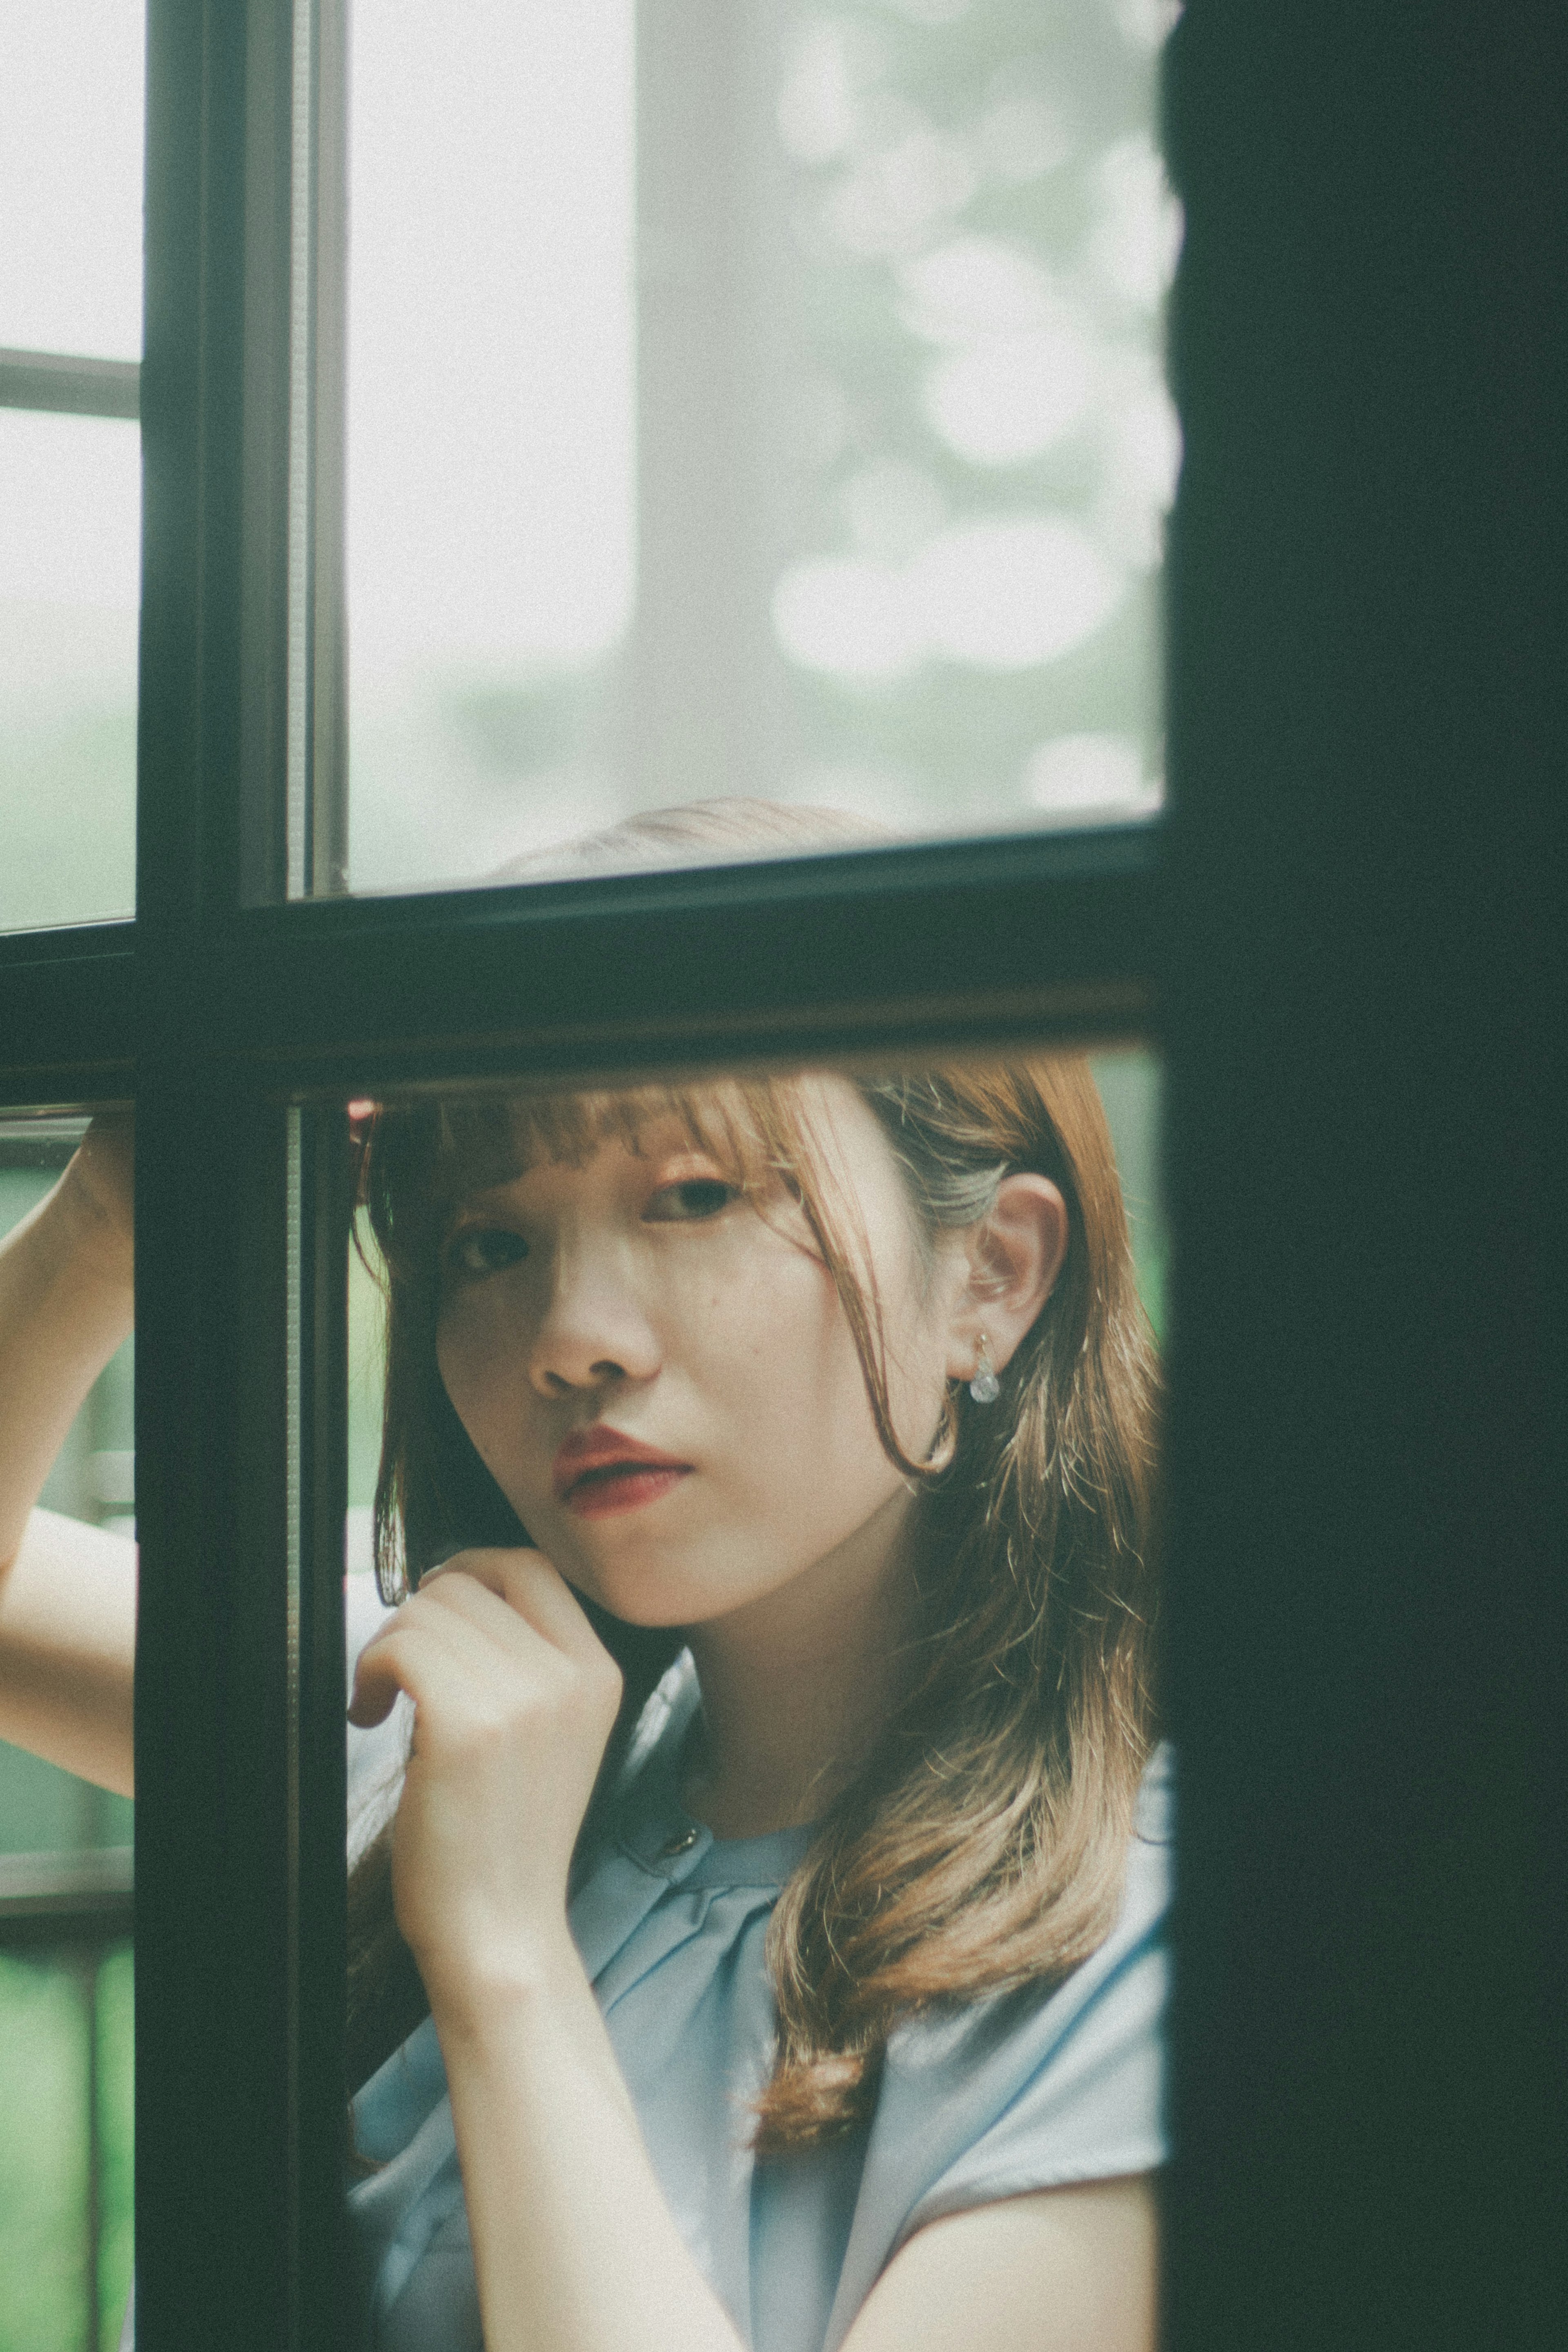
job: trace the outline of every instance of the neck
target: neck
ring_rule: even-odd
[[[729,1614],[687,1630],[702,1692],[702,1737],[684,1795],[689,1810],[722,1838],[753,1836],[817,1820],[853,1775],[871,1748],[898,1696],[900,1647],[911,1620],[909,1521],[914,1497],[901,1490],[843,1545],[779,1590]]]

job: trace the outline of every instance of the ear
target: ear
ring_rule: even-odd
[[[968,1276],[954,1305],[946,1376],[967,1380],[977,1370],[980,1336],[984,1334],[990,1360],[998,1371],[1005,1367],[1038,1318],[1059,1276],[1068,1248],[1070,1220],[1064,1197],[1057,1184],[1037,1173],[1019,1172],[1002,1179],[992,1212],[967,1236]]]

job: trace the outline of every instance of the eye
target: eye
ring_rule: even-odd
[[[664,1185],[652,1195],[643,1213],[645,1222],[689,1222],[715,1218],[739,1196],[737,1187],[719,1179],[695,1178]]]
[[[444,1270],[455,1280],[478,1280],[513,1265],[528,1255],[527,1244],[520,1235],[506,1228],[473,1227],[460,1231],[449,1239],[443,1254]]]

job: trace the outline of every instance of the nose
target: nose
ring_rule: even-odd
[[[658,1371],[663,1358],[659,1341],[623,1253],[604,1240],[594,1245],[574,1241],[558,1250],[549,1303],[529,1352],[528,1377],[538,1394],[553,1400],[580,1391],[608,1388],[621,1381],[647,1381]]]

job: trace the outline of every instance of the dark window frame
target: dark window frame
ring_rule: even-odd
[[[1159,834],[925,846],[775,867],[398,901],[257,906],[278,890],[280,546],[262,533],[284,452],[276,351],[288,224],[288,6],[152,0],[147,339],[141,386],[147,483],[137,923],[0,941],[0,1057],[6,1099],[43,1106],[136,1097],[141,1114],[138,1449],[144,1614],[138,1669],[138,2248],[142,2352],[346,2341],[337,2204],[340,2095],[344,1089],[535,1068],[585,1076],[739,1055],[914,1055],[932,1046],[1155,1034],[1167,1057],[1175,1327],[1167,1698],[1183,1754],[1182,1877],[1166,2268],[1171,2346],[1525,2346],[1552,2340],[1563,2315],[1562,1899],[1562,1279],[1550,1222],[1546,1118],[1561,1077],[1561,931],[1549,893],[1560,836],[1561,369],[1552,176],[1563,26],[1524,5],[1270,12],[1190,0],[1168,72],[1169,146],[1188,215],[1174,349],[1188,453],[1170,564],[1172,824]],[[1473,784],[1489,741],[1507,754],[1484,809]],[[1408,1241],[1411,1228],[1447,1249],[1440,1285]]]
[[[137,362],[78,356],[8,346],[0,348],[0,407],[135,420],[139,413],[140,369]]]

